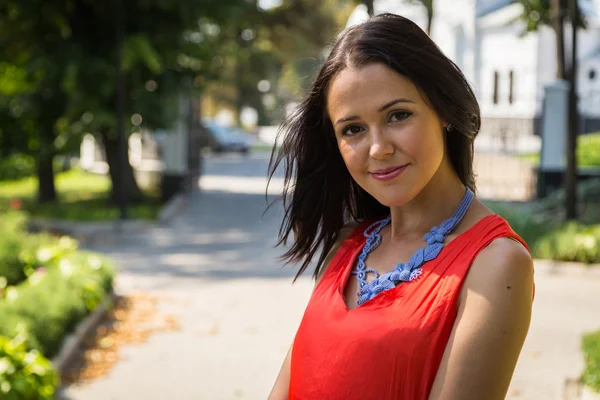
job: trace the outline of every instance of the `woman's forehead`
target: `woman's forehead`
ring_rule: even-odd
[[[346,68],[338,73],[333,79],[327,93],[327,108],[330,113],[344,112],[348,109],[353,109],[357,107],[363,108],[367,106],[378,107],[379,103],[384,104],[396,98],[402,98],[417,103],[422,101],[419,91],[412,81],[383,64],[378,63],[356,68]]]

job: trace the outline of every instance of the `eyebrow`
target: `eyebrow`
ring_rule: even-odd
[[[399,103],[410,103],[414,104],[414,101],[402,98],[400,98],[391,101],[382,106],[382,107],[378,109],[378,112],[382,112],[391,107]],[[344,117],[336,121],[335,125],[342,123],[358,119],[360,118],[357,116],[347,116],[349,117]]]

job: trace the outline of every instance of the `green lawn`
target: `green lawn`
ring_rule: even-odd
[[[59,202],[39,205],[35,200],[37,188],[37,179],[33,177],[12,181],[0,181],[0,208],[5,209],[10,206],[11,200],[18,199],[22,202],[22,208],[35,217],[84,221],[93,221],[112,220],[119,217],[119,209],[111,205],[108,199],[108,195],[110,188],[110,179],[106,176],[93,174],[78,170],[67,171],[56,175],[56,186]],[[160,206],[157,193],[146,191],[147,199],[144,203],[130,206],[128,210],[130,218],[151,220],[156,218]]]

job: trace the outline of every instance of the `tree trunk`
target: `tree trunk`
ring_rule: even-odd
[[[368,14],[371,18],[374,14],[374,0],[363,0],[363,1],[367,8]]]
[[[556,36],[556,46],[557,68],[557,79],[566,80],[567,78],[565,62],[564,30],[564,14],[561,3],[561,0],[552,0],[552,5],[553,26]]]
[[[143,194],[139,187],[135,178],[131,164],[127,161],[122,170],[119,155],[119,141],[117,137],[113,135],[112,136],[108,130],[104,129],[101,132],[101,137],[105,153],[106,160],[109,167],[109,174],[111,181],[111,201],[115,204],[119,204],[120,196],[126,196],[126,200],[134,203],[139,202],[143,199]],[[121,187],[122,179],[125,179],[126,194],[120,190],[123,186]]]
[[[40,148],[37,155],[36,166],[36,170],[38,181],[38,188],[37,199],[39,203],[46,203],[56,201],[56,194],[53,164],[53,155],[51,151],[43,139],[40,143]]]
[[[577,107],[578,103],[577,96],[577,74],[578,70],[577,49],[577,33],[578,5],[577,0],[571,0],[570,4],[571,8],[572,49],[569,73],[570,90],[569,93],[569,124],[567,136],[567,168],[565,173],[566,193],[565,203],[566,211],[566,218],[569,220],[576,220],[578,216],[577,207],[577,162],[576,158],[577,148],[577,140],[579,116]]]

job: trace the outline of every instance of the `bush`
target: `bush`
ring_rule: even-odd
[[[600,394],[600,331],[584,336],[582,349],[584,354],[585,368],[582,377],[582,382]]]
[[[600,133],[598,134],[593,134],[583,135],[579,136],[578,141],[578,164],[581,166],[600,166]]]
[[[522,205],[518,206],[505,204],[488,204],[488,207],[508,221],[512,229],[532,248],[538,240],[554,227],[553,222],[542,218],[537,214],[531,211],[530,207]]]
[[[7,400],[49,400],[54,399],[55,391],[59,381],[57,373],[48,359],[43,356],[36,350],[27,350],[25,343],[25,335],[22,334],[12,339],[6,337],[0,336],[0,398]]]
[[[63,257],[54,265],[36,270],[29,278],[18,286],[6,288],[4,299],[0,299],[0,335],[12,337],[24,330],[27,334],[27,348],[38,350],[47,357],[53,357],[58,351],[65,336],[74,329],[76,324],[97,307],[111,289],[114,271],[112,266],[107,259],[92,253],[77,251]]]
[[[26,219],[25,214],[17,211],[10,211],[0,216],[0,258],[0,289],[20,283],[33,273],[35,269],[55,263],[63,257],[77,250],[77,242],[67,237],[57,238],[47,234],[27,234],[25,227]]]
[[[11,180],[15,180],[24,178],[35,175],[35,162],[32,157],[24,154],[17,154],[19,153],[0,158],[0,181]]]
[[[600,263],[600,225],[594,225],[588,226],[575,222],[570,222],[554,230],[543,236],[532,245],[532,252],[534,257],[544,259],[550,259],[560,261],[569,261],[587,263]]]
[[[565,191],[561,189],[556,191],[546,198],[526,204],[497,203],[491,202],[487,204],[489,208],[506,219],[515,232],[523,238],[532,250],[532,255],[536,258],[587,263],[600,263],[600,210],[597,203],[600,198],[600,180],[588,180],[578,184],[578,209],[580,218],[579,222],[564,223],[564,217]]]
[[[0,215],[0,236],[3,240],[0,240],[0,278],[4,277],[5,280],[4,285],[13,285],[18,283],[26,278],[24,268],[24,264],[20,258],[21,253],[25,246],[25,233],[23,228],[25,223],[25,216],[21,213],[11,211]],[[0,282],[0,289],[3,286]]]

